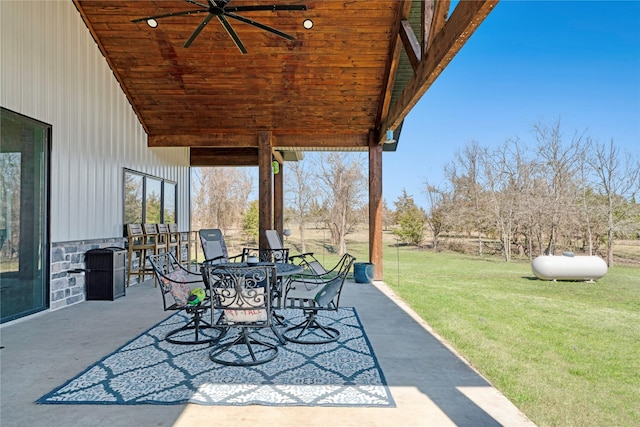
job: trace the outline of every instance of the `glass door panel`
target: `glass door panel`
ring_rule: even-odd
[[[50,126],[1,108],[0,139],[0,321],[3,323],[47,308],[49,302],[47,297],[48,267],[48,241],[47,200],[49,145]]]

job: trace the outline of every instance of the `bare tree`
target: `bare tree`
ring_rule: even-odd
[[[581,218],[584,225],[584,235],[585,244],[587,247],[587,252],[589,256],[593,255],[594,245],[594,220],[595,212],[598,207],[592,189],[587,182],[589,182],[588,177],[591,171],[586,156],[586,151],[581,154],[581,160],[579,166],[580,187],[578,200],[581,213]],[[587,138],[587,144],[590,145],[591,141]]]
[[[596,143],[592,143],[592,155],[587,157],[587,161],[593,169],[595,177],[594,183],[598,192],[606,198],[607,236],[607,266],[613,266],[613,244],[617,233],[621,235],[625,233],[625,226],[630,218],[634,205],[631,201],[640,189],[640,162],[632,158],[630,154],[626,154],[622,160],[619,149],[615,146],[613,138],[608,145]]]
[[[386,200],[383,200],[382,214],[384,230],[388,230],[390,227],[394,225],[394,210],[390,209]]]
[[[489,220],[487,195],[480,181],[482,174],[482,158],[486,155],[486,151],[480,147],[477,141],[471,141],[462,150],[455,153],[454,163],[444,170],[454,189],[456,202],[456,209],[463,223],[463,228],[469,232],[477,234],[478,244],[478,255],[482,255],[483,249],[483,234],[487,231]]]
[[[437,247],[437,211],[433,207],[444,206],[444,220],[449,230],[478,234],[478,241],[481,247],[483,234],[490,235],[495,232],[499,236],[505,260],[510,261],[512,247],[518,250],[520,255],[527,253],[530,258],[536,253],[554,254],[559,247],[568,248],[579,247],[591,253],[597,252],[600,241],[607,241],[607,261],[610,266],[613,262],[613,243],[616,238],[638,234],[640,230],[638,219],[640,215],[636,197],[640,189],[640,163],[628,154],[623,159],[613,142],[608,145],[594,144],[582,134],[575,133],[568,143],[563,141],[559,119],[550,126],[539,124],[532,126],[536,143],[532,150],[526,150],[517,138],[506,141],[500,148],[490,152],[473,142],[467,145],[443,171],[453,189],[448,193],[427,184],[427,192],[433,209],[429,213],[429,225],[436,234],[434,243]],[[492,214],[490,222],[483,215],[484,211]]]
[[[230,228],[238,225],[248,205],[248,199],[252,190],[253,182],[247,170],[243,168],[217,167],[209,167],[195,171],[193,187],[194,193],[192,210],[193,214],[192,222],[195,228],[219,228],[225,233]]]
[[[547,187],[547,194],[546,203],[549,222],[548,242],[545,253],[555,254],[559,232],[562,228],[574,214],[576,193],[575,186],[576,169],[580,159],[580,154],[583,149],[582,135],[575,134],[570,143],[565,147],[562,138],[560,119],[548,127],[541,124],[534,125],[534,133],[537,143],[537,154],[540,161],[539,165],[546,181]]]
[[[525,251],[524,244],[528,246],[529,255],[531,252],[531,240],[532,218],[531,214],[532,196],[532,172],[534,166],[521,147],[519,140],[517,138],[508,140],[500,147],[492,153],[488,153],[483,157],[485,184],[493,206],[494,220],[500,239],[505,261],[510,261],[512,256],[512,245],[516,245],[522,255]],[[522,241],[523,236],[527,242]]]
[[[426,220],[432,235],[432,248],[436,252],[439,248],[440,235],[445,231],[447,224],[448,213],[451,212],[453,206],[450,201],[451,197],[447,191],[431,185],[427,181],[425,184],[425,194],[427,195],[428,203],[428,211],[426,216]]]
[[[510,261],[511,257],[512,219],[513,211],[507,191],[509,183],[509,172],[503,169],[503,165],[508,162],[503,159],[506,153],[500,150],[494,157],[485,156],[483,159],[484,163],[484,175],[490,197],[494,219],[501,243],[506,263]]]
[[[300,161],[293,163],[289,169],[292,173],[285,176],[292,176],[287,185],[289,198],[289,204],[290,208],[288,210],[292,218],[297,224],[299,229],[302,253],[306,252],[305,231],[307,221],[313,201],[313,184],[310,180],[310,174],[305,166],[305,162]]]
[[[330,230],[332,243],[338,246],[339,255],[346,253],[346,242],[345,237],[362,218],[357,213],[362,206],[367,187],[361,156],[354,156],[347,153],[334,152],[326,155],[320,163],[317,178],[320,184],[318,187],[322,195],[322,204],[325,208],[325,222]]]

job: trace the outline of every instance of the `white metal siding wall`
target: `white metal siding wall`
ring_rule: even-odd
[[[185,148],[147,148],[147,135],[71,0],[43,1],[14,1],[0,0],[0,70],[1,76],[0,103],[3,107],[52,125],[51,206],[51,240],[57,242],[116,237],[122,235],[123,207],[123,167],[178,182],[177,212],[180,229],[189,229],[189,151]]]

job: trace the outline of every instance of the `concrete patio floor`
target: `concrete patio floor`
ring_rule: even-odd
[[[301,407],[167,405],[40,405],[33,402],[171,314],[162,310],[159,290],[153,287],[152,280],[127,288],[127,295],[114,301],[88,301],[57,311],[44,313],[0,326],[0,423],[1,427],[18,426],[253,426],[485,426],[534,426],[521,412],[449,347],[381,281],[372,285],[347,282],[341,305],[355,307],[383,371],[396,404],[396,408],[347,408]]]

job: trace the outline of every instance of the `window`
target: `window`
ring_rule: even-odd
[[[164,223],[176,223],[176,200],[177,184],[165,181],[163,191],[164,196],[163,201],[163,217]]]
[[[172,223],[177,221],[176,212],[177,184],[160,178],[125,169],[124,174],[124,224],[137,223]]]
[[[143,177],[144,176],[125,171],[124,208],[124,224],[143,223]]]
[[[145,177],[145,196],[144,223],[163,223],[162,214],[162,180],[150,177]]]

